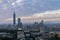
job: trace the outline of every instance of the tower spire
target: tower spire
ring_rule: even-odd
[[[16,24],[16,15],[14,10],[13,17],[13,26],[17,25]]]

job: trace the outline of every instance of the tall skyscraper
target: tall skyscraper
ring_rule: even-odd
[[[42,19],[41,21],[41,25],[43,28],[44,25],[44,21]]]
[[[42,19],[40,23],[39,22],[40,27],[40,31],[42,32],[46,31],[44,29],[44,21]]]
[[[13,18],[13,26],[17,25],[16,24],[16,15],[14,11]]]
[[[18,27],[21,28],[22,27],[22,23],[20,18],[18,18]]]

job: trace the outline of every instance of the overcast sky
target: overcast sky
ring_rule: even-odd
[[[17,19],[19,16],[22,20],[22,22],[26,22],[25,23],[37,21],[39,22],[41,20],[49,21],[53,22],[51,21],[58,22],[60,21],[60,0],[0,0],[0,23],[8,23],[12,22],[12,19],[14,11],[15,11]]]

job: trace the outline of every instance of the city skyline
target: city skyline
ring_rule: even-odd
[[[14,10],[16,14],[16,19],[19,18],[21,18],[21,20],[23,23],[27,23],[37,21],[43,20],[49,22],[49,21],[52,22],[52,21],[55,22],[60,22],[60,0],[37,0],[39,1],[35,0],[0,0],[0,24],[3,23],[12,23],[12,21]],[[46,16],[45,17],[45,15],[46,15]]]

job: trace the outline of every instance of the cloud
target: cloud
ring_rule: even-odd
[[[3,10],[7,10],[8,9],[8,5],[7,4],[3,4]]]
[[[10,3],[14,2],[14,0],[8,0],[8,3]]]
[[[22,20],[22,22],[31,22],[43,20],[48,21],[54,21],[52,20],[56,21],[60,20],[60,10],[54,10],[52,11],[48,11],[41,13],[37,13],[30,16],[26,16],[20,17]],[[11,21],[13,20],[13,18],[9,18],[6,20]],[[18,18],[17,16],[16,20]]]
[[[37,1],[37,0],[9,0],[9,3],[8,0],[0,0],[1,3],[0,8],[1,9],[0,11],[1,11],[1,13],[2,15],[0,15],[1,16],[4,17],[6,19],[6,18],[9,19],[9,21],[7,23],[10,21],[10,19],[8,17],[10,17],[11,18],[12,17],[12,13],[15,10],[17,15],[17,19],[18,17],[21,17],[22,21],[25,21],[26,22],[28,21],[29,22],[30,21],[31,22],[32,21],[38,20],[38,21],[40,20],[43,19],[43,20],[47,20],[47,21],[50,20],[51,21],[53,19],[53,20],[59,20],[59,17],[60,15],[58,15],[60,12],[56,14],[57,11],[58,11],[58,9],[60,9],[60,0],[39,0]],[[5,17],[4,13],[7,13],[8,14],[7,17]],[[4,4],[8,4],[6,6],[3,6]],[[2,22],[5,20],[2,20]],[[4,2],[2,3],[2,1]],[[10,16],[8,16],[9,14]],[[22,18],[21,16],[23,16]],[[7,10],[5,11],[5,10]],[[50,10],[52,10],[50,11]],[[48,14],[48,13],[50,13]],[[30,15],[32,15],[30,16]],[[57,18],[55,19],[55,18]],[[4,9],[4,10],[3,9]],[[52,13],[51,13],[52,12]],[[50,19],[51,19],[51,20]],[[12,21],[12,20],[11,20]],[[29,21],[28,20],[29,20]]]
[[[19,3],[23,1],[24,0],[17,0],[16,3]]]
[[[48,18],[46,19],[51,18],[59,18],[60,16],[60,10],[56,10],[52,11],[47,11],[43,13],[38,13],[34,14],[31,16],[22,17],[22,19],[26,19],[35,18]]]
[[[15,1],[11,4],[14,8],[16,5],[21,5],[21,2],[24,0],[17,0]]]
[[[4,1],[0,0],[0,3],[4,3],[2,2]]]
[[[15,9],[16,5],[15,2],[14,4],[13,2],[12,5]]]

